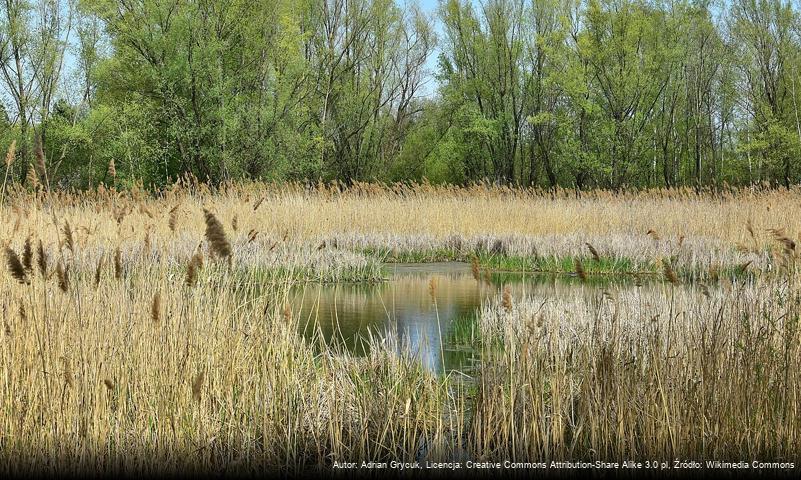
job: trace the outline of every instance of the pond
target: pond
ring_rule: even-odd
[[[596,278],[586,284],[571,276],[546,274],[482,273],[479,281],[474,277],[470,264],[449,262],[424,264],[391,264],[386,266],[388,281],[378,284],[308,284],[293,291],[291,301],[302,334],[310,339],[316,332],[330,345],[342,348],[357,356],[368,354],[368,340],[371,336],[382,338],[393,337],[397,346],[415,354],[426,368],[439,373],[456,371],[469,374],[478,360],[477,352],[472,349],[470,340],[475,331],[477,313],[483,302],[493,297],[500,298],[504,287],[508,286],[514,299],[529,295],[551,297],[581,295],[610,284],[611,278]],[[613,281],[634,284],[632,277],[618,278]]]

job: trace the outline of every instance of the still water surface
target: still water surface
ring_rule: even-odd
[[[330,344],[337,345],[356,355],[366,355],[368,347],[367,339],[371,336],[396,338],[400,348],[415,354],[426,368],[439,373],[457,371],[469,374],[478,359],[478,355],[469,345],[469,338],[476,327],[475,322],[478,309],[490,298],[501,298],[503,286],[508,286],[515,300],[527,295],[552,298],[559,296],[583,295],[594,288],[592,284],[584,285],[569,276],[508,274],[495,273],[477,282],[468,263],[433,263],[428,264],[396,264],[387,266],[389,281],[378,284],[360,284],[308,285],[293,291],[293,311],[298,313],[300,331],[309,339],[316,330]]]

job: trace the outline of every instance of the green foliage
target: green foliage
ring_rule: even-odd
[[[800,181],[801,127],[799,108],[801,57],[801,17],[795,5],[777,0],[734,0],[722,8],[709,2],[621,0],[488,0],[479,4],[468,0],[444,0],[434,13],[396,0],[236,0],[226,1],[144,0],[137,2],[82,0],[75,12],[70,4],[11,1],[0,34],[6,41],[2,83],[8,101],[0,115],[0,142],[18,141],[19,158],[11,178],[24,179],[36,138],[42,138],[52,186],[85,188],[109,181],[108,162],[115,162],[119,187],[138,182],[159,187],[187,173],[214,182],[237,178],[363,181],[429,181],[435,183],[467,183],[485,180],[542,187],[612,188],[769,183],[788,186]],[[73,72],[60,69],[70,31],[64,19],[74,15]],[[439,51],[436,69],[432,64],[433,51]]]

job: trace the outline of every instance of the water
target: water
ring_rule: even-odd
[[[476,329],[476,315],[483,302],[492,297],[500,298],[504,286],[508,286],[514,299],[529,295],[555,296],[584,294],[589,287],[569,276],[506,274],[493,274],[487,279],[483,273],[481,281],[475,280],[469,263],[400,264],[387,266],[389,281],[378,284],[307,285],[293,292],[293,311],[298,313],[300,331],[309,338],[317,330],[329,345],[337,346],[357,355],[365,355],[368,351],[367,338],[373,337],[397,339],[398,348],[414,353],[426,368],[438,373],[458,371],[469,374],[478,360],[477,352],[472,349],[470,340]]]

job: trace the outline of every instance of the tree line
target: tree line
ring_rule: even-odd
[[[6,160],[12,181],[31,186],[87,188],[102,183],[122,186],[140,181],[159,186],[187,174],[213,182],[242,178],[305,180],[473,182],[484,181],[540,187],[609,188],[770,184],[787,187],[801,180],[801,124],[798,106],[801,87],[801,19],[798,0],[441,0],[433,12],[400,0],[0,0],[0,141],[16,147]]]

